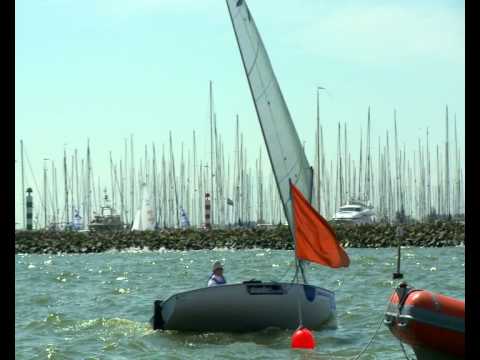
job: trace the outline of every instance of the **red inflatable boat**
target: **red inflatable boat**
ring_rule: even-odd
[[[464,334],[465,302],[460,300],[424,290],[409,288],[406,283],[401,283],[392,295],[385,317],[384,323],[399,340],[410,345],[414,350],[418,360],[456,360],[465,358],[464,341]]]

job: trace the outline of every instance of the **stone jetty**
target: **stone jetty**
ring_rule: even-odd
[[[156,250],[160,249],[191,250],[221,248],[241,249],[262,248],[292,250],[293,244],[292,237],[287,226],[278,226],[269,228],[238,228],[214,229],[210,231],[195,229],[164,229],[156,231],[134,232],[127,231],[115,232],[84,232],[62,231],[15,231],[15,253],[82,253],[101,252],[113,249],[121,250],[131,248]],[[430,223],[419,223],[404,225],[404,237],[401,245],[408,246],[431,247],[457,246],[465,243],[465,227],[464,223],[450,221],[439,221]],[[332,225],[339,240],[344,247],[365,248],[390,247],[397,246],[398,242],[395,236],[396,226],[388,224],[379,223],[364,225]]]

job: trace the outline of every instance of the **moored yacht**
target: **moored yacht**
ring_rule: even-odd
[[[124,229],[124,225],[121,219],[120,215],[116,214],[114,209],[110,206],[107,194],[105,192],[104,199],[104,204],[101,208],[101,215],[94,215],[94,219],[88,224],[89,231],[121,231]]]
[[[333,222],[338,222],[358,224],[362,224],[371,223],[375,221],[375,213],[372,206],[361,201],[351,200],[347,204],[340,207],[332,219]]]

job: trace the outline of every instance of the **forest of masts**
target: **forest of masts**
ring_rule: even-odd
[[[268,157],[261,146],[253,163],[247,159],[247,143],[236,115],[233,149],[226,149],[221,135],[217,131],[217,123],[212,100],[212,89],[210,83],[210,159],[198,159],[196,132],[192,131],[191,148],[187,149],[182,142],[180,154],[174,155],[171,132],[168,144],[158,148],[155,143],[141,147],[141,156],[137,157],[133,134],[124,141],[123,154],[116,157],[109,152],[110,174],[108,179],[96,176],[92,160],[91,145],[88,141],[83,158],[77,148],[69,155],[65,149],[59,177],[57,164],[44,158],[43,181],[35,178],[25,146],[21,140],[21,184],[23,220],[19,227],[25,228],[25,190],[31,186],[34,197],[34,228],[50,227],[54,224],[62,226],[71,222],[75,213],[90,221],[105,203],[104,196],[108,192],[109,202],[126,224],[132,224],[134,215],[141,202],[141,184],[146,183],[150,191],[158,228],[179,227],[179,208],[185,209],[192,226],[201,226],[204,222],[204,205],[205,193],[210,193],[212,204],[211,218],[213,226],[255,222],[272,224],[285,223],[282,207]],[[317,91],[317,110],[315,154],[313,163],[314,177],[312,204],[326,219],[331,219],[339,207],[354,199],[372,203],[378,221],[395,221],[397,212],[403,207],[407,217],[421,221],[430,216],[464,214],[464,171],[461,165],[461,154],[457,141],[456,118],[454,123],[453,150],[450,142],[448,106],[445,113],[446,140],[443,144],[430,145],[428,128],[423,139],[418,138],[418,148],[408,150],[398,144],[396,111],[393,112],[393,132],[386,131],[384,137],[372,138],[370,128],[370,106],[368,110],[366,135],[360,137],[360,148],[352,152],[348,145],[347,125],[338,123],[337,152],[325,148],[323,128],[320,122]],[[25,167],[30,170],[29,184],[25,184]],[[233,159],[225,156],[226,150],[233,150]]]

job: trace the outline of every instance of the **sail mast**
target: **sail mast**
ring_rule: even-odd
[[[131,134],[130,137],[130,153],[131,157],[130,162],[130,215],[131,223],[133,223],[135,215],[135,193],[134,189],[135,185],[135,178],[134,157],[134,151],[133,138],[133,134]]]
[[[115,208],[115,187],[114,168],[112,156],[112,152],[110,151],[109,151],[110,172],[111,190],[111,203],[112,208]]]
[[[68,224],[69,222],[69,210],[68,195],[69,197],[68,190],[68,181],[67,164],[66,149],[64,149],[64,181],[65,201],[65,215],[66,213],[65,223]]]
[[[319,93],[320,87],[317,86],[317,91],[316,96],[317,104],[316,111],[317,109],[316,115],[317,115],[316,119],[317,121],[316,144],[316,187],[317,205],[317,209],[320,213],[321,205],[320,180],[320,146],[319,142],[320,134],[320,127],[319,104]]]
[[[186,177],[186,201],[185,199],[186,204],[185,205],[187,209],[187,213],[190,217],[190,219],[192,219],[191,215],[192,214],[191,199],[191,161],[191,154],[190,150],[188,150],[187,155]],[[192,226],[193,224],[193,220],[192,220],[190,222]]]
[[[87,217],[86,208],[86,182],[85,171],[86,173],[85,166],[85,161],[82,157],[81,162],[80,176],[81,184],[81,200],[82,208],[83,220],[83,224],[82,228],[85,228],[86,221]]]
[[[147,185],[148,186],[150,184],[149,179],[149,171],[148,154],[148,148],[146,143],[145,146],[145,151],[144,149],[145,157],[144,169],[145,177],[145,182]]]
[[[347,203],[348,203],[349,199],[349,166],[348,162],[347,143],[347,139],[346,122],[344,122],[344,157],[343,155],[344,163],[344,198]]]
[[[170,146],[171,166],[172,174],[171,172],[171,177],[173,181],[174,190],[175,202],[175,216],[177,227],[180,227],[179,212],[178,194],[177,189],[176,181],[175,166],[174,156],[173,152],[172,141],[171,131],[169,132]]]
[[[56,229],[58,221],[59,221],[58,217],[59,213],[58,206],[58,199],[57,174],[57,170],[54,162],[52,159],[52,175],[53,173],[52,180],[52,200],[53,216],[53,220],[54,228]]]
[[[214,138],[213,145],[214,143],[213,152],[213,156],[214,162],[212,162],[212,169],[214,164],[215,164],[213,173],[215,178],[214,185],[215,183],[215,187],[212,191],[216,196],[212,200],[212,204],[211,208],[215,208],[216,210],[215,212],[216,220],[212,214],[213,223],[217,223],[220,224],[221,211],[220,202],[220,192],[221,176],[219,166],[220,162],[218,157],[219,153],[218,139],[216,125],[216,113],[213,113],[213,134]]]
[[[153,202],[154,213],[154,217],[155,227],[159,226],[158,225],[158,216],[157,195],[157,188],[156,184],[157,176],[156,150],[155,145],[156,144],[152,143],[152,168],[153,188],[153,198],[154,204]]]
[[[393,202],[392,185],[390,159],[391,159],[390,154],[390,150],[389,133],[387,129],[386,134],[386,155],[385,153],[386,158],[385,167],[386,175],[385,179],[386,183],[387,211],[387,217],[389,221],[392,219],[393,206]]]
[[[362,171],[363,169],[362,154],[363,150],[363,146],[362,139],[363,141],[362,134],[362,127],[360,130],[360,143],[359,162],[359,166],[358,185],[358,196],[359,200],[361,197],[363,200],[362,191],[363,190],[365,190],[362,187],[363,179],[363,175]]]
[[[210,156],[211,154],[210,169],[211,188],[210,195],[211,205],[210,212],[210,216],[211,226],[214,222],[214,215],[213,208],[215,198],[213,193],[214,191],[214,156],[213,133],[213,105],[212,82],[210,79],[209,86],[209,107],[210,129]],[[215,211],[216,214],[216,208]]]
[[[87,211],[86,216],[87,216],[85,220],[88,227],[91,217],[91,174],[90,154],[89,139],[87,141],[87,161],[86,165],[87,169],[87,190],[86,188],[87,196]]]
[[[185,175],[184,154],[184,145],[182,141],[181,143],[181,149],[180,170],[180,198],[180,203],[179,201],[180,208],[184,208],[185,210],[185,200],[184,202],[185,196]]]
[[[239,193],[240,187],[239,189],[240,183],[240,163],[239,158],[240,160],[239,145],[239,117],[236,113],[236,121],[235,144],[235,149],[234,172],[234,189],[233,187],[234,196],[233,222],[236,223],[239,219],[240,215],[239,211],[240,207],[240,198]]]
[[[326,196],[327,192],[324,190],[328,181],[328,177],[326,176],[325,169],[325,154],[323,136],[323,128],[321,125],[319,128],[319,136],[320,140],[319,145],[321,152],[321,172],[319,169],[319,175],[321,179],[325,179],[325,181],[319,181],[319,191],[322,191],[322,193],[324,200],[324,204],[323,209],[325,213],[327,213],[330,205],[330,200],[329,196]],[[322,208],[319,204],[319,211],[320,213]]]
[[[447,216],[451,214],[450,209],[450,187],[449,164],[449,131],[448,106],[446,106],[446,131],[445,154],[445,215],[448,215]]]
[[[366,173],[365,196],[365,200],[370,201],[372,201],[370,190],[371,190],[371,163],[370,142],[370,105],[368,108],[367,133],[366,155]]]
[[[20,140],[21,150],[21,180],[22,186],[21,190],[22,204],[22,221],[23,229],[26,229],[26,217],[25,192],[24,171],[24,153],[23,140]]]
[[[199,190],[199,186],[197,178],[197,162],[196,143],[195,130],[193,130],[193,189],[192,208],[192,212],[191,216],[193,220],[193,225],[199,225],[201,222],[198,217],[197,212],[198,214],[197,201],[198,197],[202,194]]]
[[[79,177],[78,164],[78,152],[76,148],[75,149],[74,153],[75,171],[75,179],[76,187],[75,185],[76,191],[76,206],[78,213],[79,215],[80,213],[80,208],[81,204],[80,191]]]
[[[339,201],[338,206],[342,206],[344,204],[343,193],[344,189],[343,188],[343,177],[342,160],[342,156],[341,135],[341,125],[339,121],[338,126],[338,139],[337,145],[338,163],[337,167],[338,177],[338,183],[339,189],[338,187]]]
[[[426,214],[429,215],[431,214],[432,203],[431,198],[431,179],[430,172],[431,174],[430,158],[429,137],[429,130],[427,126],[426,137],[426,167],[427,195],[427,201],[426,199],[427,205]]]
[[[168,225],[168,217],[169,211],[168,213],[167,191],[167,176],[166,172],[165,151],[164,144],[162,144],[162,214],[163,226],[165,229]]]
[[[74,213],[75,215],[74,196],[74,157],[72,153],[71,158],[71,165],[70,182],[69,187],[70,185],[70,200],[71,214],[72,222],[73,224]]]
[[[123,191],[122,200],[122,213],[124,218],[124,222],[126,223],[130,223],[128,220],[127,216],[128,212],[128,200],[127,196],[128,180],[127,176],[128,172],[128,149],[127,138],[124,138],[124,155],[123,170],[122,167],[122,162],[121,165],[121,171],[120,169],[122,180],[122,193]]]
[[[260,215],[260,219],[263,223],[264,221],[264,202],[263,179],[262,159],[262,152],[260,147],[259,156],[259,195]]]
[[[398,142],[397,121],[397,112],[395,108],[394,111],[394,130],[395,144],[394,142],[395,150],[395,165],[396,187],[396,198],[395,196],[396,204],[396,210],[399,211],[400,209],[400,205],[401,201],[400,200],[401,193],[400,172],[399,155]]]
[[[454,215],[459,215],[460,213],[460,161],[458,145],[457,140],[457,130],[456,113],[454,116],[454,130],[455,152],[455,178],[456,176],[455,183],[455,187],[454,196],[455,200]]]
[[[49,159],[44,159],[44,205],[44,223],[45,229],[46,229],[48,225],[47,220],[47,166],[45,162],[45,161]]]

